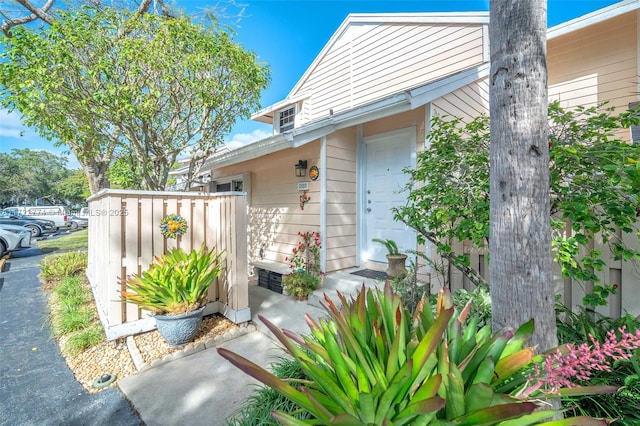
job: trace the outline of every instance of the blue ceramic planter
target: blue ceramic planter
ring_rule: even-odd
[[[155,315],[157,329],[170,346],[180,346],[190,342],[196,335],[201,324],[205,307],[204,306],[196,310],[184,314],[174,315]]]

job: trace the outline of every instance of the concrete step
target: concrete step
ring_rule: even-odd
[[[331,299],[335,305],[339,307],[341,303],[338,296],[338,292],[342,293],[348,301],[352,297],[356,297],[364,283],[365,288],[370,288],[374,287],[381,288],[384,286],[384,281],[371,279],[359,276],[346,272],[336,272],[325,275],[323,281],[323,287],[316,290],[308,297],[308,304],[315,307],[321,308],[324,301],[325,295]]]

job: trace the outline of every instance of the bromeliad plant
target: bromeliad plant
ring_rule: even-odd
[[[383,290],[361,290],[357,297],[348,301],[340,294],[340,309],[325,295],[328,317],[317,322],[306,316],[312,334],[302,337],[288,331],[279,329],[266,319],[260,318],[301,365],[309,380],[299,381],[299,388],[277,377],[246,359],[223,348],[217,349],[220,354],[246,373],[283,394],[311,415],[315,420],[301,421],[288,414],[274,411],[273,416],[284,425],[319,424],[365,425],[522,425],[539,424],[557,413],[552,410],[534,411],[540,408],[535,401],[546,396],[540,386],[529,393],[527,400],[516,396],[532,385],[528,373],[536,360],[533,349],[524,346],[533,329],[533,322],[526,323],[516,331],[504,330],[492,335],[488,325],[478,329],[477,318],[468,318],[470,303],[458,315],[454,310],[450,294],[443,290],[439,296],[435,316],[429,304],[421,303],[412,318],[388,283]],[[577,417],[546,424],[551,425],[601,425],[608,421]],[[572,389],[572,393],[613,391],[613,388]]]
[[[209,287],[220,274],[222,266],[221,261],[222,252],[218,252],[214,249],[209,251],[203,246],[198,251],[194,250],[188,253],[180,249],[173,249],[160,257],[156,257],[150,268],[139,275],[135,274],[127,277],[126,282],[127,289],[121,292],[122,298],[156,314],[164,314],[175,315],[193,311],[204,305]]]

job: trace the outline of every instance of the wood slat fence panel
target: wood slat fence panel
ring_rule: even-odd
[[[639,262],[615,260],[608,245],[604,243],[600,235],[596,235],[593,242],[589,249],[599,250],[606,265],[601,271],[595,271],[600,281],[598,285],[609,284],[616,284],[618,288],[616,294],[609,296],[607,306],[597,308],[596,311],[603,315],[618,318],[625,313],[629,313],[636,317],[640,316],[640,266]],[[562,278],[559,266],[554,262],[553,269],[553,275],[557,293],[561,296],[563,303],[575,309],[582,305],[583,296],[593,289],[594,282],[582,282],[568,278]],[[489,280],[488,273],[488,250],[476,248],[467,242],[457,242],[452,245],[454,253],[462,253],[470,258],[471,267],[480,272],[487,281]],[[473,285],[456,268],[452,268],[448,278],[434,271],[430,270],[432,286],[432,291],[438,291],[440,285],[448,280],[452,290],[473,288]],[[618,233],[618,235],[627,246],[636,248],[640,247],[640,239],[634,233],[626,234]],[[572,235],[572,229],[568,223],[564,231],[567,238]],[[442,262],[446,265],[446,261],[436,260]],[[640,224],[636,224],[637,229]],[[440,259],[436,255],[435,259]]]
[[[149,312],[139,309],[136,305],[124,302],[120,296],[124,278],[128,275],[146,270],[156,256],[160,256],[175,247],[187,251],[200,248],[203,244],[209,249],[224,250],[224,272],[212,286],[208,294],[209,301],[205,314],[220,312],[236,323],[249,321],[251,316],[248,302],[246,205],[246,193],[232,192],[222,194],[138,191],[106,189],[89,198],[89,244],[87,273],[94,295],[100,316],[109,340],[153,329],[156,324]],[[173,213],[181,215],[187,220],[188,231],[176,239],[165,239],[160,230],[160,223],[165,216]]]

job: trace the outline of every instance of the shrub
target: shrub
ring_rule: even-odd
[[[52,331],[55,337],[59,337],[82,329],[88,326],[93,320],[95,316],[89,303],[91,299],[91,295],[90,291],[79,276],[68,276],[61,279],[53,288],[53,293],[51,301],[52,307]]]
[[[66,276],[51,284],[51,296],[49,302],[51,307],[50,318],[51,330],[54,337],[61,338],[61,351],[75,357],[84,350],[105,340],[104,330],[98,320],[98,316],[94,306],[92,293],[85,278],[79,275]]]
[[[318,286],[320,282],[320,277],[304,270],[297,270],[288,274],[283,278],[282,283],[283,289],[289,294],[300,299],[306,297],[314,291]]]
[[[71,334],[65,344],[64,351],[69,353],[72,356],[77,356],[83,351],[104,341],[106,337],[104,331],[100,323],[92,323],[92,324],[79,330],[78,332]]]
[[[309,414],[299,409],[301,408],[275,390],[269,387],[259,386],[245,400],[240,408],[227,419],[227,425],[242,426],[252,426],[256,425],[275,426],[280,424],[272,417],[271,412],[275,410],[281,411],[295,416],[300,419],[309,418]],[[288,357],[279,357],[276,362],[271,365],[274,375],[290,384],[308,379],[303,371],[299,362],[295,359]]]
[[[50,255],[46,257],[40,262],[41,268],[40,278],[44,283],[46,285],[50,285],[61,280],[65,277],[83,273],[87,266],[87,252],[83,251],[74,251],[56,255]]]

